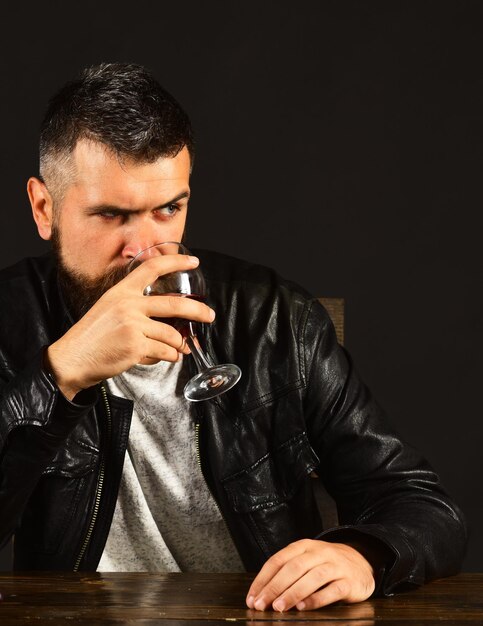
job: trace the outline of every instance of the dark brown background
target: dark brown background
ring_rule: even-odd
[[[483,570],[482,428],[480,355],[482,344],[481,251],[481,190],[483,85],[482,74],[483,3],[478,0],[351,1],[169,2],[85,1],[81,3],[11,3],[2,10],[1,66],[2,176],[2,206],[0,212],[0,266],[45,250],[32,225],[25,189],[26,177],[37,172],[37,132],[47,97],[85,65],[107,60],[135,61],[150,66],[163,84],[177,96],[191,115],[198,135],[198,154],[193,180],[189,242],[270,265],[318,295],[346,297],[347,344],[360,370],[402,435],[424,451],[468,516],[472,534],[465,570]]]

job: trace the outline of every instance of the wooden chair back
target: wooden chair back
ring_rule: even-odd
[[[322,297],[318,299],[327,311],[335,327],[338,341],[340,345],[344,346],[344,312],[345,302],[343,298],[326,298]]]
[[[322,520],[324,529],[332,528],[339,525],[338,515],[336,503],[326,490],[322,482],[314,472],[313,474],[313,483],[314,493]],[[340,345],[344,346],[344,312],[345,302],[343,298],[324,298],[322,297],[318,299],[327,311],[334,325],[338,341]]]

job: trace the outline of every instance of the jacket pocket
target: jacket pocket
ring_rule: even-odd
[[[241,513],[247,513],[275,506],[292,498],[298,490],[303,479],[319,465],[319,459],[311,447],[305,432],[290,439],[274,450],[266,454],[250,466],[237,473],[226,478],[222,481],[228,498],[234,511]]]
[[[239,515],[239,522],[244,523],[266,558],[294,541],[304,538],[315,538],[322,530],[322,523],[314,500],[310,474],[320,463],[304,432],[290,439],[248,467],[222,481],[229,504],[234,512]]]
[[[56,455],[43,472],[43,476],[59,476],[69,478],[81,477],[91,472],[96,464],[99,456],[99,450],[80,439],[66,442],[66,445],[59,449]]]
[[[70,440],[66,446],[59,451],[52,461],[45,469],[32,495],[22,518],[19,537],[30,544],[36,553],[53,554],[62,549],[62,543],[73,522],[80,527],[88,506],[88,498],[95,476],[99,453],[96,449],[81,440]]]

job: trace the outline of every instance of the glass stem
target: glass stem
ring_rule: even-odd
[[[193,357],[199,372],[204,371],[212,366],[212,364],[207,356],[203,352],[195,336],[191,334],[186,337],[186,342],[191,351]]]

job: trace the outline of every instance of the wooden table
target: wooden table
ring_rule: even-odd
[[[4,598],[0,605],[0,626],[33,624],[101,626],[123,624],[138,626],[174,626],[199,624],[205,626],[235,623],[262,626],[264,622],[290,622],[291,625],[321,623],[325,626],[347,626],[458,625],[483,624],[483,574],[464,574],[432,583],[420,589],[386,599],[376,599],[353,605],[334,605],[317,611],[277,613],[252,611],[245,608],[245,595],[252,577],[247,574],[223,574],[75,573],[0,573],[0,591]]]

